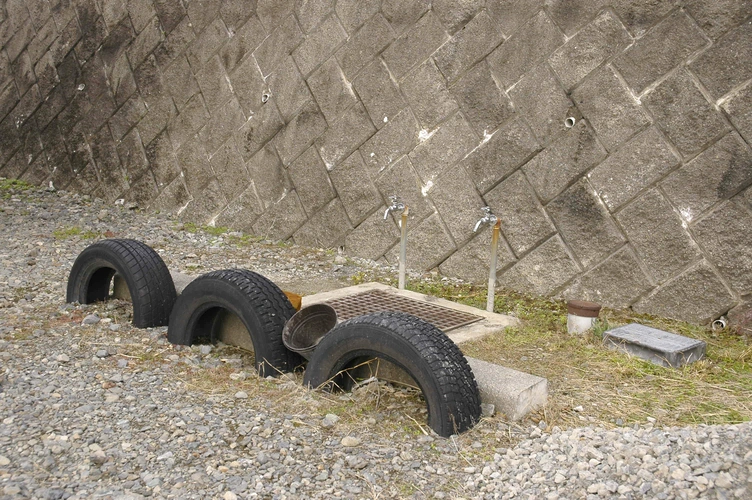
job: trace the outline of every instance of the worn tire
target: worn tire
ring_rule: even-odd
[[[133,325],[141,328],[167,325],[171,311],[176,299],[176,291],[169,270],[159,255],[151,248],[142,242],[130,239],[108,239],[92,244],[81,252],[74,263],[68,279],[66,301],[85,304],[108,299],[110,295],[110,284],[116,273],[123,278],[127,285],[133,305]]]
[[[302,363],[302,358],[285,347],[282,341],[282,332],[285,324],[295,312],[287,296],[272,282],[263,276],[252,271],[240,269],[230,269],[210,272],[201,276],[189,284],[178,298],[171,315],[168,330],[168,339],[172,344],[190,345],[217,341],[222,312],[227,311],[237,316],[248,331],[254,348],[256,369],[261,376],[275,376],[293,370]]]
[[[428,424],[439,435],[445,437],[467,430],[480,420],[481,413],[479,392],[472,370],[456,344],[435,326],[409,314],[393,312],[381,312],[356,317],[342,323],[330,331],[321,341],[309,361],[304,378],[304,385],[313,388],[326,387],[347,390],[353,385],[353,379],[342,372],[357,365],[370,358],[380,358],[392,362],[407,372],[420,387],[428,407]]]

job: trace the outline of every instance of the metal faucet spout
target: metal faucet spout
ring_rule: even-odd
[[[474,228],[474,232],[477,232],[481,225],[486,224],[495,224],[498,219],[491,211],[491,207],[485,206],[487,207],[482,207],[484,214],[482,218],[478,220]]]
[[[387,220],[389,213],[393,211],[400,211],[405,209],[405,206],[403,202],[399,201],[398,197],[394,195],[389,197],[391,201],[391,205],[386,208],[383,220]]]

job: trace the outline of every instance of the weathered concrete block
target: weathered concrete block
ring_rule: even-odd
[[[190,19],[186,16],[158,46],[153,52],[160,67],[165,68],[169,65],[172,60],[181,55],[186,55],[186,49],[191,46],[196,37],[191,26]]]
[[[438,176],[432,187],[426,190],[437,209],[454,240],[458,245],[467,240],[473,235],[473,228],[482,214],[480,208],[486,205],[476,190],[471,179],[463,168],[453,168],[446,170]]]
[[[200,94],[197,94],[188,101],[180,114],[173,120],[169,121],[168,128],[169,134],[175,148],[179,148],[182,143],[194,135],[198,130],[209,119],[209,115],[205,107]],[[139,131],[141,132],[142,138],[146,140],[143,133],[142,128],[139,123]],[[152,109],[147,116],[152,113]]]
[[[657,190],[651,189],[628,205],[617,214],[616,218],[643,262],[657,282],[662,282],[670,278],[690,263],[700,259],[701,255],[681,220],[672,207]]]
[[[411,27],[431,8],[431,4],[424,0],[417,2],[413,0],[382,0],[381,5],[381,11],[386,19],[392,27],[395,33],[399,34]]]
[[[303,42],[292,52],[292,56],[304,77],[308,75],[324,61],[328,59],[341,44],[347,40],[347,34],[344,29],[340,24],[336,16],[330,16],[314,31],[308,34]]]
[[[492,19],[485,11],[481,11],[460,31],[454,34],[452,38],[436,51],[434,59],[441,72],[449,82],[454,81],[476,62],[483,58],[503,40],[503,36]]]
[[[417,225],[408,223],[408,243],[409,249],[406,256],[406,265],[407,269],[424,270],[434,269],[456,249],[449,234],[442,223],[439,214],[435,213]],[[389,262],[393,264],[398,264],[399,245],[395,245],[386,255]]]
[[[499,181],[516,169],[538,150],[538,144],[530,129],[522,119],[515,119],[494,132],[489,138],[485,138],[479,147],[473,151],[461,162],[461,166],[466,169],[480,192],[485,193]]]
[[[365,109],[361,103],[357,103],[344,113],[339,120],[335,123],[316,141],[321,156],[328,168],[335,166],[341,161],[346,158],[370,137],[376,131]]]
[[[375,185],[385,200],[390,196],[395,195],[401,199],[409,209],[409,224],[422,220],[434,211],[427,199],[422,195],[422,184],[408,156],[404,156],[399,160],[385,169],[375,181]],[[398,214],[394,214],[394,220],[399,220]]]
[[[352,89],[349,81],[347,81],[336,60],[332,57],[322,64],[308,79],[308,84],[314,96],[319,107],[327,120],[330,124],[336,121],[342,114],[346,110],[358,101]]]
[[[133,129],[119,141],[117,147],[118,157],[129,178],[134,179],[140,179],[149,169],[149,162],[146,158],[146,154],[141,143],[141,138],[138,133],[138,130]],[[53,145],[49,143],[45,143],[45,147],[49,149]],[[57,162],[63,155],[61,154],[55,155]]]
[[[362,70],[353,82],[353,86],[368,112],[375,126],[380,129],[391,120],[402,110],[407,106],[406,102],[381,59],[376,59]]]
[[[132,129],[141,119],[147,113],[147,109],[141,96],[137,94],[126,101],[111,117],[108,122],[110,129],[114,138],[118,141]]]
[[[366,65],[390,44],[395,36],[389,24],[381,14],[377,14],[367,21],[336,53],[336,57],[343,71],[348,79],[352,80],[362,68]]]
[[[436,0],[432,2],[432,8],[434,12],[439,18],[450,33],[454,33],[468,23],[484,6],[485,1],[479,0],[461,0],[457,1],[449,0]]]
[[[610,67],[602,67],[594,72],[578,87],[571,93],[575,103],[582,112],[583,116],[589,120],[599,138],[609,151],[614,151],[641,129],[650,123],[648,118],[626,88],[622,84]]]
[[[714,40],[720,37],[730,29],[742,24],[748,18],[752,2],[749,0],[717,0],[713,2],[707,2],[703,0],[689,0],[684,2],[684,6],[692,17],[710,38]]]
[[[174,153],[173,147],[166,131],[163,131],[150,143],[145,148],[145,152],[159,189],[163,189],[167,185],[180,173],[180,169],[177,163],[177,159]]]
[[[289,238],[296,230],[306,222],[307,218],[304,210],[295,191],[291,191],[278,201],[268,207],[265,211],[252,225],[254,234],[268,239],[285,240]]]
[[[604,61],[617,54],[630,44],[632,39],[618,20],[609,11],[604,11],[589,24],[552,54],[549,59],[549,63],[567,90],[579,82]]]
[[[370,174],[375,178],[387,167],[412,150],[419,140],[419,124],[408,107],[386,123],[383,127],[361,146],[360,150],[364,158]]]
[[[501,230],[516,255],[520,256],[536,246],[540,241],[551,236],[556,230],[549,220],[521,171],[517,171],[486,194],[484,198],[501,222]]]
[[[289,20],[288,16],[294,9],[295,0],[257,0],[256,12],[259,18],[267,30],[270,31],[276,26]]]
[[[509,93],[520,113],[526,117],[538,139],[543,143],[551,142],[558,135],[566,131],[565,120],[573,114],[572,103],[564,92],[547,65],[542,64],[525,75]]]
[[[229,76],[229,82],[232,86],[230,92],[234,93],[235,96],[241,105],[244,115],[250,118],[261,109],[264,104],[263,98],[264,93],[268,92],[268,85],[259,70],[253,58],[248,56]],[[279,98],[274,100],[279,102]],[[197,75],[200,79],[201,74]],[[289,60],[289,56],[285,59]]]
[[[680,162],[656,128],[651,127],[636,136],[619,150],[611,155],[587,175],[590,181],[596,189],[604,202],[612,212],[628,201],[638,193],[661,178],[673,169]]]
[[[499,25],[504,34],[508,36],[513,34],[532,17],[544,6],[545,0],[503,0],[501,1],[487,2],[486,9]]]
[[[489,273],[492,232],[492,228],[484,227],[468,242],[462,246],[439,266],[441,273],[451,276],[455,276],[478,283],[487,282]],[[500,236],[497,246],[497,271],[507,268],[517,260],[502,236]]]
[[[210,165],[216,177],[221,189],[227,200],[231,200],[237,197],[247,188],[250,183],[250,179],[249,174],[238,151],[234,141],[228,141],[213,154],[210,161]]]
[[[628,247],[624,247],[580,277],[561,294],[568,299],[585,300],[595,302],[604,306],[614,308],[625,308],[635,301],[639,296],[651,288],[651,283],[642,271],[639,261]]]
[[[554,142],[523,166],[523,170],[530,183],[542,201],[546,203],[555,197],[573,181],[606,157],[607,153],[598,141],[586,121],[581,120],[572,128],[563,134]]]
[[[282,129],[275,139],[274,143],[284,164],[287,165],[300,155],[318,137],[325,131],[327,127],[325,118],[315,103],[311,102],[303,107],[298,114],[289,121],[286,127]]]
[[[168,34],[176,27],[177,27],[187,14],[187,11],[183,8],[182,3],[178,0],[154,0],[153,5],[165,33]]]
[[[231,138],[246,122],[243,112],[237,99],[233,98],[213,114],[210,120],[199,132],[199,138],[205,145],[206,150],[211,156],[224,142],[234,142]]]
[[[546,379],[491,363],[473,358],[467,357],[468,362],[477,381],[482,401],[488,404],[493,404],[497,412],[503,413],[507,418],[513,421],[519,420],[529,413],[545,406],[547,402],[548,386]]]
[[[555,23],[569,36],[573,35],[584,25],[598,13],[606,4],[611,3],[607,0],[546,0],[546,4],[549,14]]]
[[[359,28],[369,19],[379,11],[379,3],[372,0],[354,0],[347,2],[337,2],[335,9],[338,16],[348,33],[352,34]]]
[[[692,156],[704,149],[706,145],[727,131],[727,126],[713,106],[707,101],[685,70],[681,70],[666,79],[651,93],[642,99],[653,114],[657,124],[685,157]]]
[[[639,313],[645,313],[699,323],[707,323],[732,307],[736,301],[708,263],[703,261],[660,287],[633,305],[633,309]]]
[[[375,260],[383,256],[400,238],[400,232],[391,218],[384,222],[382,215],[387,206],[381,204],[381,207],[371,214],[366,220],[361,223],[352,231],[347,234],[345,238],[345,249],[349,254],[364,258]]]
[[[752,142],[752,84],[749,84],[730,99],[724,102],[722,106],[728,115],[730,120],[737,130],[748,143]]]
[[[410,105],[412,110],[424,129],[430,130],[438,123],[459,109],[457,103],[447,88],[443,78],[432,61],[428,60],[406,76],[401,85],[402,90]]]
[[[244,160],[247,161],[268,143],[283,127],[284,123],[276,107],[275,103],[270,100],[259,108],[258,112],[252,115],[245,123],[236,134],[236,141]],[[281,150],[280,153],[284,161]]]
[[[614,65],[635,93],[640,94],[648,86],[656,80],[687,59],[690,55],[704,47],[707,43],[700,30],[684,11],[678,10],[660,23],[643,37],[638,40],[614,61]]]
[[[246,164],[251,179],[253,179],[259,196],[265,209],[267,211],[283,197],[292,187],[288,174],[274,150],[271,144],[267,144],[252,157]],[[298,199],[297,192],[295,198]]]
[[[197,75],[199,86],[208,110],[213,114],[223,105],[233,97],[233,90],[219,58],[219,56],[215,56],[208,61]],[[240,73],[236,71],[236,75]]]
[[[133,41],[127,50],[128,58],[133,67],[140,65],[143,61],[157,46],[163,39],[163,33],[161,30],[158,19],[155,17],[149,23],[139,34]],[[83,40],[88,40],[85,36]]]
[[[694,339],[634,323],[609,330],[604,333],[604,344],[608,347],[631,354],[661,366],[677,368],[704,358],[706,346],[704,341]]]
[[[134,203],[140,207],[144,207],[148,206],[149,202],[157,196],[160,193],[153,177],[150,173],[136,180],[131,180],[129,183],[129,189],[122,193],[122,198],[129,203]]]
[[[669,0],[658,2],[646,2],[638,0],[639,1],[619,2],[611,2],[616,13],[622,20],[633,36],[638,37],[642,36],[646,31],[666,17],[677,5],[682,3],[677,0]]]
[[[499,286],[526,292],[547,295],[552,293],[561,287],[574,276],[580,272],[579,268],[567,251],[560,237],[556,235],[537,247],[506,271],[499,274]]]
[[[317,212],[331,201],[336,195],[332,187],[326,168],[315,147],[310,147],[288,167],[288,171],[302,204],[309,215]]]
[[[197,140],[189,140],[176,150],[176,154],[187,189],[190,193],[197,193],[206,186],[211,179],[215,176],[211,169],[209,156],[206,152],[201,142]]]
[[[172,183],[163,189],[157,197],[153,199],[149,205],[151,209],[174,213],[177,207],[183,207],[191,200],[191,196],[185,185],[181,176],[178,176]]]
[[[247,20],[239,29],[235,29],[232,36],[221,49],[219,54],[226,71],[231,73],[239,66],[241,62],[259,46],[266,36],[266,32],[257,17],[254,16]]]
[[[482,136],[490,133],[514,115],[511,102],[505,92],[497,86],[486,63],[482,61],[456,82],[451,91],[477,133]]]
[[[752,215],[740,206],[734,203],[726,203],[711,214],[695,224],[693,231],[698,242],[704,249],[706,253],[733,288],[743,295],[752,291]]]
[[[275,29],[270,34],[258,47],[253,54],[264,76],[268,76],[280,62],[296,48],[303,41],[304,37],[298,25],[294,15],[290,15]],[[264,19],[262,18],[261,11],[258,11],[260,20],[264,23]],[[265,25],[266,29],[269,30],[274,25]]]
[[[721,38],[709,49],[694,61],[689,67],[697,76],[714,97],[718,99],[740,84],[752,77],[752,59],[749,55],[749,48],[752,44],[752,23],[747,22],[732,30]]]
[[[298,111],[308,102],[312,99],[312,95],[307,84],[303,79],[292,58],[288,56],[280,63],[266,80],[270,93],[270,99],[275,102],[282,117],[285,122],[289,122]]]
[[[244,191],[227,205],[217,217],[215,222],[218,227],[228,227],[242,231],[252,231],[252,225],[263,211],[263,207],[254,187],[252,180],[250,185]]]
[[[727,317],[732,328],[736,328],[740,333],[749,337],[752,337],[752,301],[749,300],[738,305],[729,311]]]
[[[200,192],[194,193],[191,200],[180,214],[181,219],[187,221],[197,221],[200,223],[207,223],[215,217],[227,203],[227,199],[224,196],[216,179],[212,179]]]
[[[392,74],[398,79],[402,78],[410,69],[426,60],[429,56],[449,38],[439,20],[430,10],[410,29],[392,43],[383,53],[383,57]]]
[[[349,218],[353,225],[357,225],[378,206],[383,203],[380,194],[371,181],[367,168],[360,153],[356,151],[332,170],[329,175]]]
[[[35,36],[29,43],[26,49],[26,51],[32,63],[36,63],[48,49],[53,41],[58,35],[57,29],[54,20],[50,17],[38,30]]]
[[[494,73],[507,89],[519,80],[529,69],[537,66],[540,61],[547,57],[555,50],[564,43],[564,36],[545,13],[541,10],[523,26],[501,45],[488,57],[488,61]]]
[[[417,146],[409,155],[418,173],[425,183],[434,180],[439,173],[456,164],[463,158],[480,142],[462,115],[457,113],[443,124],[432,136]]]
[[[165,87],[173,99],[178,109],[181,110],[188,100],[201,90],[185,56],[181,56],[176,58],[168,68],[163,71],[163,79]]]
[[[297,1],[295,4],[295,10],[296,16],[304,33],[308,34],[321,24],[334,10],[335,0],[312,0],[308,1]]]
[[[729,199],[752,182],[752,169],[748,168],[752,160],[752,153],[749,148],[736,133],[731,132],[684,166],[668,176],[661,184],[668,197],[679,209],[684,219],[689,222],[696,218],[709,207],[721,200]]]
[[[293,238],[297,244],[310,247],[331,248],[335,248],[344,244],[344,238],[346,233],[350,228],[346,214],[341,202],[337,199],[334,199],[325,207],[321,211],[310,216],[305,224],[293,234]]]
[[[616,226],[606,208],[600,201],[594,190],[585,180],[581,180],[568,189],[547,205],[548,214],[552,217],[564,240],[574,252],[584,267],[588,268],[604,258],[623,244],[625,240],[622,234]]]
[[[196,32],[199,33],[214,20],[220,19],[218,15],[220,5],[213,2],[205,2],[191,2],[186,6],[189,19],[193,25]],[[136,1],[144,2],[144,0],[138,0]]]

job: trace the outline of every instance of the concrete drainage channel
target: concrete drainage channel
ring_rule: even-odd
[[[349,390],[359,381],[377,378],[420,388],[428,407],[428,425],[439,435],[445,437],[468,430],[481,419],[481,403],[491,405],[514,421],[546,404],[548,387],[545,379],[461,355],[458,344],[502,331],[505,327],[517,323],[515,318],[480,310],[448,301],[375,283],[370,283],[303,297],[300,310],[296,311],[287,294],[268,279],[252,271],[236,269],[213,271],[195,278],[169,271],[157,252],[137,240],[114,239],[100,241],[86,248],[77,258],[69,276],[66,301],[88,303],[115,297],[131,299],[134,310],[133,325],[139,327],[168,326],[168,339],[172,344],[189,345],[220,341],[253,351],[260,376],[277,376],[305,365],[304,385],[312,389]]]

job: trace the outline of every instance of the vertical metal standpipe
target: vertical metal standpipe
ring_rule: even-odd
[[[399,260],[399,269],[398,288],[401,290],[405,288],[406,258],[407,228],[407,222],[409,211],[409,209],[406,205],[401,215],[400,225],[401,231],[400,253]]]
[[[487,299],[486,309],[489,313],[494,311],[494,300],[496,277],[498,242],[499,238],[501,221],[497,220],[493,228],[491,248],[489,276],[488,282]]]

